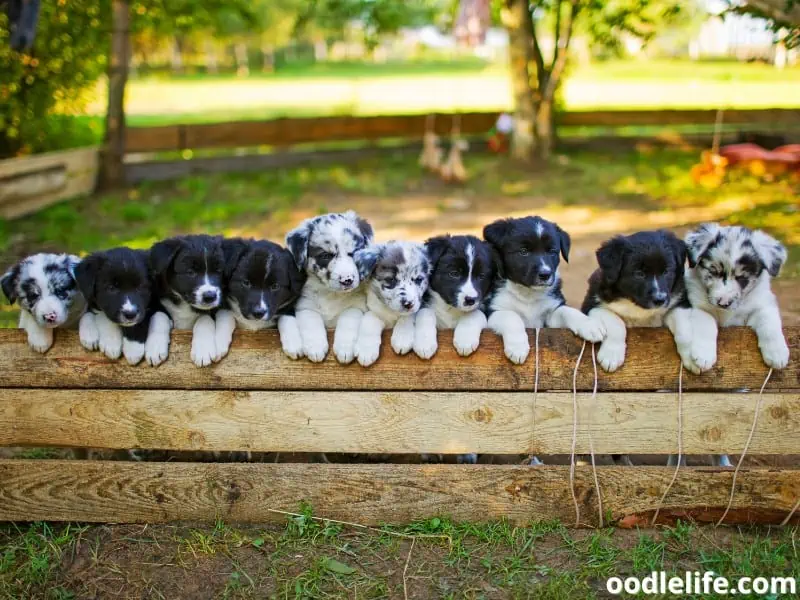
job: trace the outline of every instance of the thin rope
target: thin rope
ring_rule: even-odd
[[[451,135],[454,139],[460,136],[460,132],[461,114],[457,113],[453,116],[452,129]]]
[[[604,523],[602,497],[601,491],[597,474],[593,440],[588,419],[586,425],[589,442],[591,462],[594,481],[598,503],[598,520],[600,529],[604,527]],[[591,397],[593,407],[596,400],[598,384],[598,375],[594,343],[592,342],[591,351],[593,370],[593,388]]]
[[[538,394],[539,378],[539,342],[540,328],[535,328],[535,367],[534,390],[533,399],[532,422],[531,440],[529,448],[528,464],[531,464],[535,455],[535,442],[536,420],[536,414]]]
[[[679,369],[678,388],[678,404],[677,408],[678,416],[678,451],[676,467],[671,480],[661,497],[657,506],[651,522],[651,526],[655,526],[657,518],[666,498],[672,487],[677,479],[683,457],[683,445],[682,441],[683,433],[683,410],[682,385],[683,365],[681,361]]]
[[[426,116],[425,125],[425,133],[435,133],[435,114],[431,113]]]
[[[577,359],[573,375],[573,423],[572,440],[569,477],[570,489],[576,513],[576,527],[580,526],[580,510],[574,486],[575,465],[575,461],[577,438],[578,412],[577,393],[577,378],[578,370],[587,344],[584,340],[581,350]]]
[[[723,121],[723,109],[719,108],[716,113],[715,121],[715,125],[712,143],[712,155],[718,155],[720,146],[721,134],[721,129]]]
[[[756,429],[762,401],[763,392],[773,372],[773,368],[770,368],[758,394],[754,416],[749,434],[746,443],[737,463],[733,476],[730,495],[726,509],[716,525],[717,527],[722,524],[727,515],[731,509],[736,489],[736,482],[739,471],[743,463]]]
[[[403,586],[404,596],[405,600],[408,600],[407,577],[407,573],[408,567],[410,562],[416,539],[417,538],[413,538],[411,544],[407,557],[405,565],[403,572]]]
[[[799,498],[790,512],[785,519],[781,522],[781,526],[786,526],[794,515],[800,506],[800,500]]]

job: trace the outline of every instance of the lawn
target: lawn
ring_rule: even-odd
[[[464,60],[381,64],[327,63],[240,78],[231,75],[171,77],[150,76],[132,79],[127,90],[127,111],[130,124],[135,126],[274,118],[284,116],[316,116],[338,114],[360,115],[491,110],[505,110],[511,108],[511,89],[507,71],[503,66],[474,60]],[[573,67],[563,87],[563,105],[567,110],[580,111],[601,109],[726,108],[799,107],[800,66],[780,71],[764,64],[728,62],[648,61],[601,62]],[[104,89],[100,87],[88,113],[100,115],[104,112]]]

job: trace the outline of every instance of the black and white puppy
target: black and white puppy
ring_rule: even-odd
[[[484,237],[498,252],[500,259],[500,273],[489,302],[489,327],[503,338],[506,356],[514,363],[521,364],[527,359],[530,347],[526,328],[566,328],[586,341],[597,342],[604,338],[605,330],[603,323],[589,319],[585,314],[567,305],[562,291],[559,270],[560,255],[568,262],[570,246],[570,236],[555,224],[536,215],[522,218],[499,220],[484,228]]]
[[[770,287],[771,278],[777,276],[787,257],[787,251],[781,243],[762,231],[755,231],[739,226],[724,226],[714,223],[702,225],[686,236],[689,264],[686,274],[686,285],[691,306],[713,316],[713,324],[720,327],[737,326],[749,326],[755,331],[764,362],[770,367],[780,369],[785,368],[789,360],[789,350],[783,335],[781,318],[777,300]],[[704,333],[716,349],[716,327]]]
[[[88,311],[80,320],[80,343],[88,350],[100,349],[108,358],[117,359],[122,354],[130,364],[135,365],[145,356],[149,364],[156,366],[167,358],[169,347],[169,320],[164,313],[159,312],[153,284],[149,271],[147,252],[122,247],[90,254],[75,267],[75,275],[78,285],[88,304]]]
[[[39,253],[26,258],[8,270],[0,279],[0,285],[6,297],[10,303],[18,302],[20,307],[19,327],[27,332],[28,343],[31,348],[39,352],[46,352],[53,344],[54,334],[53,330],[58,327],[71,328],[76,326],[86,307],[86,302],[77,285],[74,274],[74,268],[81,260],[75,255]]]
[[[417,315],[414,348],[416,354],[423,359],[429,359],[438,350],[437,330],[454,329],[453,343],[459,355],[468,356],[478,348],[482,331],[487,325],[486,306],[498,269],[499,257],[488,243],[473,236],[456,236],[444,235],[431,238],[424,244],[433,267],[429,288],[423,303],[423,307]]]
[[[367,311],[361,322],[355,353],[358,361],[362,366],[369,366],[379,358],[382,332],[385,327],[392,327],[391,346],[397,354],[406,354],[413,348],[415,336],[415,316],[420,309],[429,283],[430,264],[424,245],[411,242],[392,241],[377,246],[375,266],[367,287]]]
[[[200,234],[176,237],[158,242],[151,248],[149,257],[159,301],[168,313],[175,329],[193,331],[191,358],[196,366],[203,367],[219,360],[227,354],[235,327],[235,319],[232,312],[221,308],[225,294],[224,281],[225,258],[222,245],[223,237]]]
[[[359,328],[366,308],[366,280],[374,267],[377,255],[373,245],[373,231],[369,223],[352,211],[344,213],[333,213],[308,219],[287,234],[286,243],[299,269],[307,273],[308,277],[296,306],[296,316],[302,340],[303,354],[314,362],[323,361],[328,351],[327,327],[335,327],[334,352],[339,363],[350,363],[354,357]]]
[[[290,252],[277,244],[264,240],[248,240],[237,238],[224,240],[222,244],[225,261],[225,278],[227,282],[225,297],[225,307],[233,313],[237,328],[253,331],[275,327],[279,329],[283,351],[294,359],[302,356],[302,342],[294,314],[294,305],[300,295],[306,275],[298,269]]]
[[[695,374],[713,367],[716,354],[713,340],[714,324],[707,314],[691,309],[687,295],[684,277],[684,264],[686,260],[686,245],[668,230],[639,232],[628,236],[617,236],[605,242],[596,252],[599,267],[591,276],[582,309],[591,319],[604,327],[607,335],[598,352],[597,358],[602,368],[610,372],[617,370],[625,360],[627,327],[668,327],[673,334],[678,352],[685,367]]]

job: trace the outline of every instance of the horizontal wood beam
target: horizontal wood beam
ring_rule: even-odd
[[[452,346],[452,332],[439,332],[439,352],[427,362],[412,355],[396,356],[390,348],[388,331],[384,337],[381,359],[368,369],[357,364],[339,365],[331,353],[324,362],[315,365],[306,360],[292,361],[282,354],[277,331],[237,332],[229,355],[211,367],[199,369],[190,362],[190,332],[173,332],[169,361],[155,369],[143,364],[132,368],[124,360],[112,361],[97,353],[86,352],[80,345],[76,331],[57,331],[55,346],[42,356],[28,347],[22,330],[0,330],[0,388],[117,389],[279,390],[482,391],[533,391],[535,373],[533,351],[524,365],[513,365],[504,357],[501,340],[489,330],[483,333],[481,346],[470,358],[459,357]],[[627,361],[619,371],[608,375],[598,368],[598,388],[602,391],[676,390],[679,365],[673,339],[666,329],[635,329],[628,332]],[[683,391],[759,389],[768,371],[761,358],[753,331],[745,328],[731,328],[720,331],[717,366],[700,377],[683,372]],[[542,329],[540,336],[540,391],[571,390],[576,359],[583,343],[566,330]],[[800,391],[800,328],[787,328],[784,332],[792,352],[787,369],[774,372],[766,388],[771,391]],[[591,391],[593,382],[591,357],[588,346],[578,373],[578,390]]]
[[[535,400],[530,392],[435,393],[415,392],[262,392],[157,390],[149,391],[103,390],[99,391],[7,389],[0,404],[0,446],[46,446],[214,451],[389,453],[569,454],[572,446],[573,408],[571,393],[541,393]],[[579,394],[577,453],[590,453],[589,431],[596,453],[669,454],[677,451],[677,397],[675,393],[605,393],[592,401],[591,394]],[[745,445],[751,427],[757,392],[746,394],[684,394],[682,448],[687,454],[739,453]],[[800,454],[800,394],[769,394],[763,396],[758,428],[748,451],[753,454]]]
[[[134,463],[102,461],[0,460],[0,521],[148,522],[199,521],[254,522],[285,521],[286,516],[277,511],[297,511],[301,502],[309,502],[317,516],[363,524],[402,523],[438,516],[482,522],[505,518],[515,523],[558,519],[568,525],[577,521],[569,483],[569,467],[532,467],[467,465],[381,465]],[[604,509],[614,522],[648,521],[674,472],[667,467],[599,467],[597,471]],[[791,510],[800,494],[800,470],[744,469],[739,474],[730,522],[779,523]],[[717,514],[727,505],[733,474],[731,469],[683,468],[664,503],[664,514],[702,517]],[[577,467],[573,483],[580,510],[580,525],[597,525],[597,497],[590,467]]]

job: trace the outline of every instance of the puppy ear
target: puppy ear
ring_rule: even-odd
[[[298,268],[291,253],[285,249],[281,249],[285,254],[284,258],[287,265],[287,271],[289,279],[290,292],[292,296],[293,300],[299,298],[306,280],[306,275],[305,271]]]
[[[8,270],[0,279],[0,285],[4,294],[10,303],[13,304],[17,298],[17,288],[21,271],[21,263],[18,263]]]
[[[73,255],[67,255],[64,260],[64,267],[69,273],[73,280],[76,280],[75,271],[76,267],[81,261],[80,257]]]
[[[369,222],[362,218],[356,215],[353,211],[349,211],[355,219],[357,225],[360,232],[364,237],[368,245],[374,240],[374,234],[373,229]]]
[[[232,276],[240,259],[245,253],[247,249],[247,243],[240,238],[233,238],[229,239],[223,239],[221,243],[224,260],[223,276],[227,281]]]
[[[160,275],[167,271],[179,250],[181,249],[184,243],[180,238],[171,238],[156,243],[151,248],[149,254],[149,266],[154,275]]]
[[[774,277],[778,275],[782,266],[787,259],[787,250],[783,245],[771,236],[762,231],[758,230],[753,232],[752,237],[752,242],[757,254],[765,266],[770,275]]]
[[[353,258],[358,268],[360,279],[363,281],[370,277],[383,250],[384,246],[379,245],[377,246],[369,246],[361,250],[356,251]]]
[[[569,254],[571,246],[571,240],[569,234],[558,226],[556,224],[556,228],[558,233],[560,245],[560,251],[566,263],[569,259]]]
[[[425,251],[430,261],[433,269],[434,268],[447,248],[450,240],[450,235],[442,235],[430,238],[424,243]]]
[[[484,227],[483,234],[484,239],[496,248],[500,248],[502,241],[506,236],[510,230],[511,224],[509,220],[498,220]]]
[[[686,243],[671,232],[665,231],[668,242],[676,259],[676,262],[680,269],[681,274],[687,258],[687,247]]]
[[[690,267],[695,267],[699,258],[705,251],[711,242],[716,238],[720,231],[720,226],[716,223],[705,223],[693,231],[688,233],[685,238],[688,259]]]
[[[493,279],[505,279],[504,266],[503,259],[501,254],[496,248],[491,245],[487,243],[487,246],[489,249],[492,261],[493,273]]]
[[[617,236],[604,242],[596,252],[596,257],[602,273],[603,278],[606,283],[612,284],[616,282],[619,278],[624,262],[625,253],[627,252],[628,244],[625,237]]]
[[[301,223],[298,227],[291,231],[286,235],[285,242],[288,250],[292,255],[295,263],[300,270],[304,270],[306,265],[307,259],[308,244],[311,231],[311,220],[307,219]]]
[[[94,302],[95,292],[95,285],[97,272],[105,259],[101,253],[95,253],[84,258],[75,268],[75,279],[79,290],[89,303]]]

